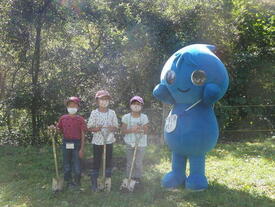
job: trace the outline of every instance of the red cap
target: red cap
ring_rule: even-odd
[[[97,92],[95,96],[96,100],[98,98],[106,97],[106,96],[110,98],[111,98],[111,97],[108,91],[104,90],[101,90]]]
[[[80,99],[77,97],[73,97],[75,96],[69,98],[66,100],[66,104],[67,106],[69,102],[73,102],[79,105],[80,105]]]
[[[130,99],[130,104],[134,101],[136,101],[142,104],[144,104],[144,103],[143,99],[139,96],[135,96]]]

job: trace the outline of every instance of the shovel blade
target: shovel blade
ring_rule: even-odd
[[[126,179],[123,179],[120,189],[120,190],[125,191],[133,192],[135,187],[136,181],[131,179],[129,182],[129,179],[125,178]]]
[[[62,179],[64,178],[53,178],[52,181],[52,191],[55,192],[62,191],[63,187],[64,180]]]
[[[98,185],[98,189],[101,191],[105,189],[104,188],[105,179],[101,178],[98,178],[98,183],[97,181]]]
[[[105,191],[110,192],[111,190],[111,178],[106,178],[105,183]]]
[[[107,178],[103,179],[105,178],[101,178],[99,179],[98,180],[98,189],[101,191],[105,191],[110,192],[111,190],[111,178]]]

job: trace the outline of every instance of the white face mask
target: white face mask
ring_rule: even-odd
[[[133,112],[140,112],[142,108],[142,106],[140,105],[132,104],[130,107]]]
[[[107,100],[99,100],[99,106],[105,108],[107,108],[109,104],[109,101]]]
[[[76,108],[69,108],[68,106],[67,110],[69,114],[73,114],[77,113],[78,109]]]

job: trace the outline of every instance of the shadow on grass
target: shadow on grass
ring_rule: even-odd
[[[254,195],[246,192],[234,189],[230,189],[225,185],[223,185],[216,182],[210,184],[208,189],[202,192],[190,192],[184,189],[177,190],[176,192],[168,192],[163,189],[157,191],[153,194],[156,206],[166,206],[164,205],[166,202],[167,206],[184,206],[217,207],[274,207],[275,201],[265,196]]]
[[[269,160],[275,160],[274,140],[270,139],[265,139],[265,140],[258,142],[244,142],[220,143],[208,154],[211,156],[215,156],[219,158],[221,158],[225,156],[229,153],[234,156],[237,157],[241,158],[248,157],[261,157],[265,158]]]

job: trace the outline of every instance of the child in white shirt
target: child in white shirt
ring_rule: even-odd
[[[130,101],[130,105],[131,111],[130,113],[126,114],[122,117],[122,133],[125,134],[124,139],[126,146],[126,156],[127,160],[126,169],[127,178],[129,175],[132,162],[134,149],[137,140],[138,146],[136,154],[136,158],[132,176],[132,179],[136,180],[137,183],[139,183],[142,175],[143,165],[143,159],[145,151],[147,144],[147,139],[148,123],[149,123],[147,115],[142,113],[141,112],[144,102],[142,98],[138,96],[134,96]]]
[[[91,176],[91,181],[92,185],[91,189],[94,191],[97,191],[97,179],[99,175],[99,171],[101,163],[103,150],[104,142],[106,142],[106,169],[105,173],[107,178],[111,178],[112,168],[112,158],[113,144],[115,140],[114,132],[118,129],[118,122],[117,117],[115,111],[108,108],[111,97],[108,91],[102,90],[97,92],[95,97],[99,107],[95,110],[92,111],[87,125],[89,130],[93,133],[92,146],[93,144],[93,164]],[[102,137],[105,133],[107,134],[106,138]]]

